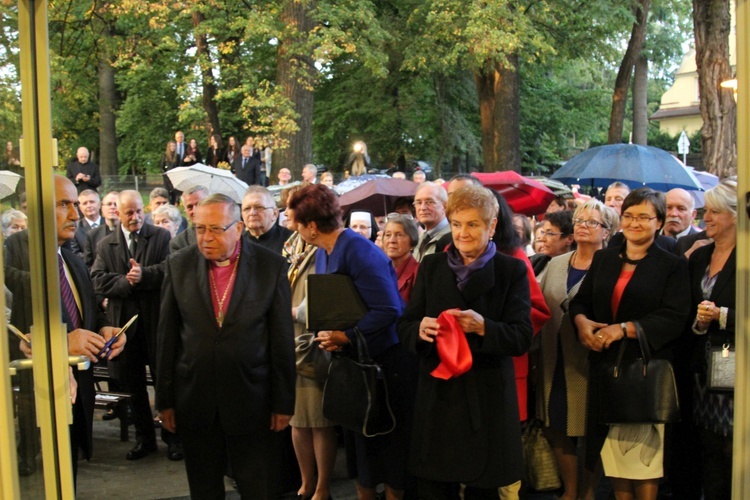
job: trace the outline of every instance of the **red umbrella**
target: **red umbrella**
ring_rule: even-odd
[[[514,171],[500,171],[488,173],[472,173],[484,186],[495,190],[503,196],[514,212],[529,216],[543,213],[555,195],[553,191],[539,182],[524,177]]]
[[[402,179],[395,179],[386,177],[370,180],[359,186],[343,194],[339,199],[339,203],[343,211],[352,211],[356,210],[367,211],[376,216],[385,216],[398,198],[405,197],[413,197],[418,186],[416,183]]]

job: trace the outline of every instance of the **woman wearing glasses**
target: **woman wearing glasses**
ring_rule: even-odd
[[[569,211],[559,211],[545,214],[545,219],[543,223],[542,230],[538,233],[539,251],[531,260],[535,275],[539,276],[546,266],[551,258],[567,253],[572,250],[574,244],[572,220],[574,215]]]
[[[680,336],[688,319],[690,282],[686,261],[663,250],[654,244],[656,234],[663,226],[666,216],[666,202],[664,194],[645,187],[631,191],[622,204],[621,226],[625,241],[623,245],[602,250],[596,253],[569,311],[577,329],[579,341],[588,349],[591,373],[597,373],[604,362],[615,362],[622,342],[626,342],[624,359],[635,359],[641,356],[636,328],[641,327],[654,358],[671,358],[670,343]],[[587,468],[593,470],[600,455],[605,473],[610,479],[617,499],[655,499],[658,491],[658,479],[663,476],[664,424],[605,424],[598,412],[602,397],[598,377],[590,377],[587,440]]]
[[[573,234],[577,250],[552,258],[541,277],[541,287],[544,298],[552,313],[552,318],[543,327],[541,333],[541,348],[539,354],[536,415],[542,423],[545,436],[549,441],[555,454],[565,489],[563,500],[574,500],[578,498],[590,498],[593,493],[590,474],[583,476],[584,483],[578,487],[578,465],[575,439],[585,436],[588,380],[588,351],[579,343],[567,311],[568,304],[576,294],[592,262],[595,253],[604,247],[612,232],[619,224],[617,212],[595,199],[591,199],[576,209],[573,220]]]

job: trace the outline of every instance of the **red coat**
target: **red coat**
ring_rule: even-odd
[[[522,248],[517,248],[510,256],[517,258],[523,261],[526,265],[529,282],[531,302],[531,319],[534,335],[537,335],[546,322],[550,319],[551,315],[543,296],[539,283],[537,282],[530,262],[526,254]],[[528,352],[522,355],[513,358],[519,407],[520,420],[523,422],[528,419],[527,404],[527,382],[529,369]]]

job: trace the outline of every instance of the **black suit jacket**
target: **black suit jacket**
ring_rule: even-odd
[[[78,194],[87,189],[91,189],[97,192],[97,188],[102,184],[99,166],[89,161],[82,165],[77,159],[67,165],[66,176],[75,184]],[[82,181],[76,181],[76,177],[79,172],[90,176],[90,180],[88,182]]]
[[[191,225],[171,239],[170,244],[169,242],[170,253],[174,253],[178,251],[191,245],[196,243],[196,238],[195,231]]]
[[[163,263],[169,253],[169,232],[156,226],[144,224],[140,230],[135,258],[142,268],[142,277],[140,282],[134,286],[127,281],[126,276],[131,267],[129,261],[128,243],[121,229],[115,231],[98,242],[95,261],[91,269],[91,276],[96,292],[109,299],[107,309],[107,316],[114,325],[122,326],[135,314],[139,314],[139,318],[127,333],[131,339],[140,334],[146,334],[150,353],[155,352],[156,338],[156,329],[159,319],[159,294],[163,278]]]
[[[269,428],[271,413],[290,414],[294,412],[295,386],[295,356],[290,287],[286,273],[287,265],[283,258],[242,238],[242,246],[233,290],[224,323],[220,328],[216,321],[212,302],[208,263],[195,245],[170,256],[166,263],[166,272],[162,294],[157,357],[156,407],[160,410],[174,408],[178,429],[198,430],[215,424],[218,418],[222,431],[228,435],[242,435]]]
[[[113,232],[113,230],[119,229],[119,221],[114,227],[114,229],[111,229],[104,223],[86,233],[86,237],[83,249],[83,260],[89,269],[92,267],[96,256],[96,249],[99,242],[104,238]]]
[[[80,257],[84,257],[86,237],[88,232],[92,229],[92,227],[88,220],[83,216],[77,223],[77,227],[74,239],[71,242],[71,250]],[[103,217],[99,216],[98,227],[104,224],[104,220]]]
[[[259,152],[255,150],[254,154],[247,158],[247,165],[243,170],[242,166],[242,162],[246,159],[241,155],[235,158],[231,167],[232,173],[239,179],[245,182],[249,185],[261,184],[261,164]]]
[[[28,232],[23,231],[10,236],[6,241],[5,269],[6,277],[6,284],[14,295],[13,308],[11,315],[11,322],[24,332],[28,332],[33,321],[30,275]],[[61,253],[70,273],[80,300],[82,328],[96,332],[109,324],[98,306],[88,271],[82,260],[71,251],[63,247]],[[92,449],[92,431],[95,394],[93,367],[83,371],[74,370],[74,375],[78,383],[78,394],[76,406],[80,406],[73,415],[83,415],[83,419],[75,418],[70,431],[76,433],[86,458],[90,458]],[[64,306],[62,312],[62,322],[69,323]]]
[[[489,488],[509,484],[521,479],[523,472],[519,417],[513,357],[523,355],[530,348],[533,331],[530,318],[531,304],[526,266],[522,261],[498,253],[485,266],[474,273],[462,292],[457,288],[455,275],[448,265],[446,252],[425,256],[420,265],[410,301],[398,325],[398,334],[406,348],[419,354],[419,378],[415,406],[410,468],[416,476],[438,481],[461,482],[474,486]],[[448,380],[440,380],[429,374],[440,362],[435,345],[419,340],[419,324],[424,317],[437,317],[444,311],[453,308],[472,309],[485,317],[485,335],[466,334],[473,357],[473,367],[465,374]]]
[[[676,246],[674,251],[676,255],[684,256],[686,251],[690,249],[695,242],[702,239],[708,239],[705,230],[698,232],[689,234],[682,237],[677,240]]]

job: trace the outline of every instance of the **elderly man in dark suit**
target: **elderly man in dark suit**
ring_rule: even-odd
[[[242,203],[242,217],[250,240],[280,255],[285,242],[294,232],[278,224],[279,213],[272,194],[268,189],[262,186],[250,186],[244,195]]]
[[[238,205],[226,195],[215,194],[200,202],[193,220],[198,244],[173,255],[167,260],[162,296],[158,343],[156,405],[166,428],[179,431],[184,444],[185,462],[191,494],[195,498],[224,498],[223,478],[228,461],[242,498],[274,498],[278,465],[278,432],[286,428],[294,409],[295,389],[295,360],[290,291],[284,258],[246,240]]]
[[[79,147],[76,155],[77,159],[69,163],[66,171],[66,175],[74,184],[79,194],[88,188],[96,192],[101,183],[101,179],[100,170],[98,165],[90,161],[90,154],[88,149],[84,147]]]
[[[103,225],[104,221],[100,213],[101,205],[101,200],[99,195],[95,190],[87,189],[79,193],[78,197],[80,213],[83,215],[77,223],[77,230],[74,238],[71,242],[71,249],[80,256],[83,257],[86,237],[89,231],[99,226]]]
[[[78,199],[75,187],[67,178],[57,175],[55,181],[56,227],[59,249],[58,258],[63,320],[68,326],[68,351],[70,355],[85,355],[94,363],[98,360],[97,355],[109,339],[118,332],[119,328],[109,327],[106,319],[98,307],[87,269],[82,260],[63,245],[74,238],[78,217]],[[5,247],[5,283],[14,295],[11,322],[24,332],[28,332],[33,321],[30,273],[28,231],[22,231],[9,237]],[[74,476],[77,472],[78,454],[81,449],[85,458],[90,460],[92,449],[92,429],[95,394],[92,368],[74,373],[78,386],[73,411],[74,420],[70,428]],[[19,416],[22,433],[21,441],[28,445],[30,440],[35,439],[33,404],[29,413]],[[32,473],[35,468],[34,455],[23,457],[25,461],[19,463],[19,471],[23,476]],[[108,358],[112,359],[120,353],[125,346],[126,338],[124,333],[114,345]],[[22,382],[19,397],[19,409],[24,399],[24,385]],[[31,356],[29,347],[22,343],[20,347],[26,355]],[[33,434],[24,436],[23,430],[29,426]]]
[[[194,215],[199,202],[208,196],[209,192],[207,188],[203,186],[198,185],[190,188],[182,193],[181,198],[182,203],[189,221],[190,225],[187,229],[181,232],[170,241],[170,252],[173,253],[196,242],[195,232],[192,226]]]
[[[231,166],[232,172],[237,178],[247,183],[249,186],[258,184],[262,184],[261,179],[261,165],[260,154],[257,150],[253,151],[250,145],[244,144],[241,149],[241,155],[235,158]]]
[[[139,459],[157,450],[153,420],[146,383],[146,365],[151,366],[151,374],[155,373],[156,329],[159,313],[159,293],[163,278],[163,262],[169,253],[170,234],[164,229],[143,223],[143,201],[138,191],[126,190],[119,193],[117,212],[120,219],[120,227],[97,244],[96,258],[91,269],[91,276],[97,293],[108,299],[107,316],[114,324],[125,324],[133,315],[138,314],[138,319],[131,328],[129,350],[118,360],[109,364],[110,371],[120,384],[122,390],[131,394],[132,416],[136,431],[137,445],[125,456],[129,460]],[[162,437],[169,445],[168,456],[172,461],[181,459],[182,452],[169,435],[163,433]]]

